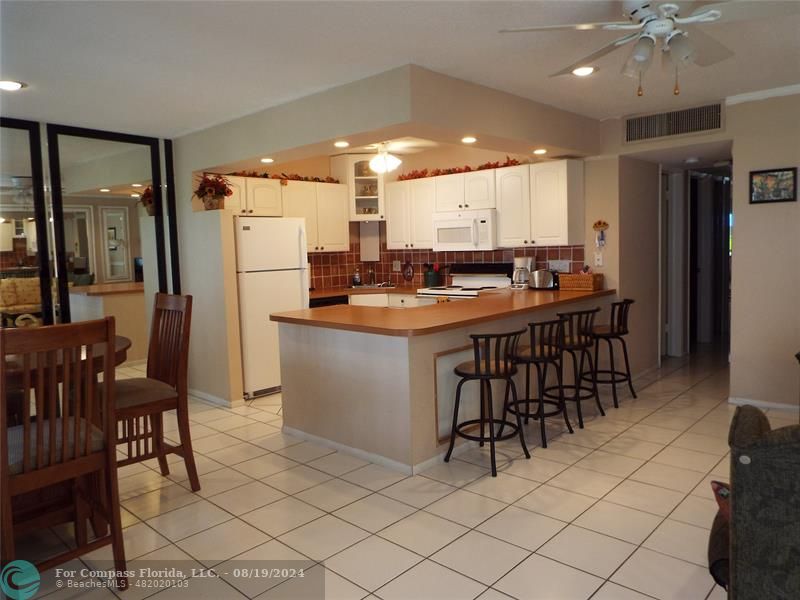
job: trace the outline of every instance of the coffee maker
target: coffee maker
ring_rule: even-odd
[[[516,257],[514,260],[514,269],[512,277],[512,282],[511,289],[518,290],[523,290],[528,288],[531,273],[532,257]]]

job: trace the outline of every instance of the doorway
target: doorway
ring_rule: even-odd
[[[731,190],[731,167],[729,164],[710,168],[689,171],[689,348],[692,353],[700,346],[712,345],[727,350],[730,338],[730,322],[732,238],[733,220]]]

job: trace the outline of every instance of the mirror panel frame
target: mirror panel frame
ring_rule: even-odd
[[[53,301],[51,287],[50,252],[44,189],[44,173],[42,163],[42,152],[40,126],[38,122],[6,117],[0,117],[0,128],[18,129],[27,131],[30,157],[34,209],[37,237],[37,250],[39,254],[39,275],[42,317],[45,325],[52,325],[54,321]]]
[[[79,137],[147,146],[150,151],[150,158],[155,215],[155,235],[156,239],[158,291],[168,294],[162,191],[164,187],[162,181],[159,142],[157,138],[55,124],[47,124],[48,151],[52,186],[52,206],[54,221],[54,233],[56,254],[56,269],[59,274],[67,272],[63,214],[63,194],[58,139],[59,135]],[[168,156],[168,164],[167,179],[169,183],[168,190],[173,190],[169,204],[172,264],[178,261],[177,234],[177,226],[172,216],[176,213],[174,202],[174,187],[169,167],[171,163],[171,143],[169,152],[165,152]],[[60,306],[60,323],[71,323],[67,277],[59,277],[58,283]],[[180,293],[180,286],[173,286],[173,293]],[[173,265],[173,283],[176,272]]]

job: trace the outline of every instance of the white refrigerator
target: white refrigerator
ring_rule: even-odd
[[[235,217],[235,228],[244,392],[245,399],[281,391],[278,324],[269,320],[271,313],[309,308],[309,286],[305,226],[305,218]]]

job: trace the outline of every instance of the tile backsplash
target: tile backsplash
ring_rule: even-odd
[[[360,259],[360,240],[358,223],[350,223],[350,251],[344,252],[318,253],[308,254],[311,265],[311,285],[315,290],[350,286],[355,268],[359,267],[363,282],[367,283],[367,273],[370,267],[374,268],[376,282],[388,281],[396,285],[410,285],[416,287],[423,287],[423,264],[437,262],[444,267],[456,263],[513,262],[514,256],[528,256],[535,257],[535,268],[547,268],[547,260],[557,259],[570,261],[572,273],[577,273],[584,265],[584,246],[525,247],[501,249],[493,251],[439,252],[428,250],[390,250],[386,249],[385,224],[381,223],[380,261],[376,262],[362,263]],[[398,260],[403,266],[407,261],[413,265],[414,275],[412,282],[404,281],[402,272],[392,272],[392,262]]]

